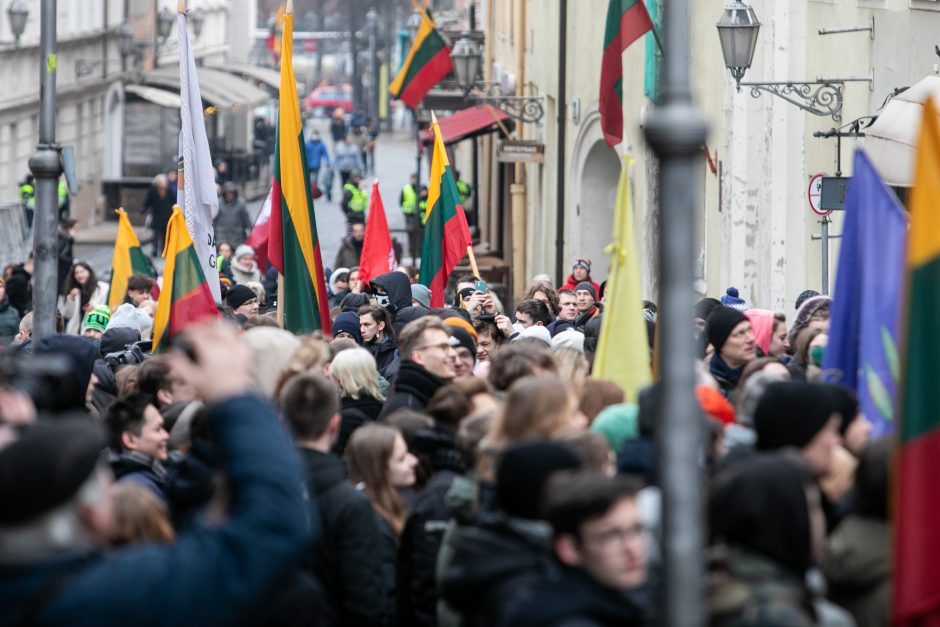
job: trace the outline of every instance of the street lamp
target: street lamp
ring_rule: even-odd
[[[756,48],[760,24],[753,9],[741,0],[733,0],[732,4],[725,7],[721,19],[716,23],[725,64],[736,81],[737,91],[743,86],[750,87],[750,95],[756,99],[763,92],[779,97],[804,110],[818,116],[830,116],[835,122],[841,122],[844,83],[850,81],[871,82],[871,77],[823,78],[811,81],[741,82],[742,78],[751,65]]]
[[[11,31],[14,37],[15,43],[17,46],[24,31],[29,13],[29,8],[24,0],[13,0],[8,7],[7,13]]]
[[[474,41],[468,37],[461,37],[452,48],[451,57],[457,82],[466,95],[473,89],[478,72],[481,59],[481,50]]]
[[[116,33],[118,41],[119,51],[122,57],[123,58],[127,58],[135,48],[133,42],[133,31],[126,19],[118,28]]]
[[[194,39],[198,39],[202,31],[205,20],[205,12],[201,7],[197,7],[190,12],[190,19],[193,29]]]
[[[722,51],[726,67],[730,70],[737,83],[739,91],[741,80],[744,74],[750,67],[755,53],[760,24],[753,9],[745,4],[740,0],[735,0],[734,4],[725,7],[721,18],[717,24]]]
[[[166,40],[169,36],[174,22],[174,14],[169,8],[165,7],[159,12],[157,19],[157,30],[158,36],[161,42]]]
[[[504,96],[499,82],[478,81],[477,77],[482,58],[482,47],[471,37],[469,32],[464,32],[451,49],[451,58],[457,82],[466,99],[475,104],[491,104],[510,117],[521,122],[539,124],[544,114],[541,96]]]

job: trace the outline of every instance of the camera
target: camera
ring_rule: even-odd
[[[123,350],[109,353],[104,355],[103,359],[108,366],[114,371],[123,366],[140,364],[149,357],[149,353],[152,349],[152,342],[149,340],[145,340],[126,345]]]

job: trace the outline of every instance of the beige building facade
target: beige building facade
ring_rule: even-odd
[[[940,70],[932,36],[940,27],[940,3],[933,0],[753,0],[751,4],[762,23],[753,65],[742,80],[760,82],[844,79],[842,121],[814,115],[765,92],[755,99],[745,86],[739,92],[724,65],[715,25],[724,9],[722,0],[691,3],[691,74],[695,101],[709,123],[709,136],[700,161],[696,289],[717,298],[731,285],[752,305],[791,313],[796,295],[806,288],[821,290],[823,282],[820,242],[812,238],[822,227],[809,205],[808,186],[813,175],[836,172],[836,141],[813,136],[865,116],[876,115],[887,95]],[[560,250],[564,279],[575,256],[591,257],[596,280],[606,279],[607,261],[601,250],[609,243],[621,156],[633,161],[630,170],[644,297],[657,299],[657,242],[660,228],[669,228],[669,215],[659,219],[656,161],[643,140],[642,125],[655,105],[644,95],[645,41],[639,39],[624,54],[624,141],[613,150],[602,139],[597,102],[607,0],[483,0],[477,15],[487,40],[484,68],[487,80],[501,80],[518,94],[541,96],[545,114],[540,124],[518,124],[515,136],[545,143],[543,163],[514,166],[494,162],[495,136],[483,140],[480,196],[493,208],[501,196],[506,207],[501,225],[484,216],[484,233],[503,244],[506,259],[513,264],[513,293],[518,298],[533,275],[544,272],[554,276]],[[842,173],[850,177],[853,148],[860,142],[846,137],[842,143]],[[838,240],[829,242],[830,289],[838,257]],[[819,35],[820,30],[863,28],[874,22],[874,30]],[[841,231],[842,215],[834,213],[829,231],[836,235]],[[566,49],[563,91],[559,79],[560,50]],[[558,203],[559,177],[563,178],[563,202]]]

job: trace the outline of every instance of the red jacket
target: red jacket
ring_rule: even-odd
[[[569,275],[564,285],[559,290],[569,290],[574,291],[578,283],[582,281],[576,281],[573,277],[573,275]],[[585,281],[590,282],[593,286],[597,295],[598,301],[600,298],[600,285],[592,280],[589,276]]]

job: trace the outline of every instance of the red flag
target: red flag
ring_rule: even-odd
[[[271,205],[271,192],[269,191],[264,201],[250,233],[245,243],[252,247],[255,252],[255,258],[257,265],[263,273],[267,269],[269,261],[268,256],[268,246],[270,231]]]
[[[373,182],[364,240],[360,260],[359,279],[366,283],[371,279],[397,269],[398,265],[393,248],[389,229],[377,182]]]

